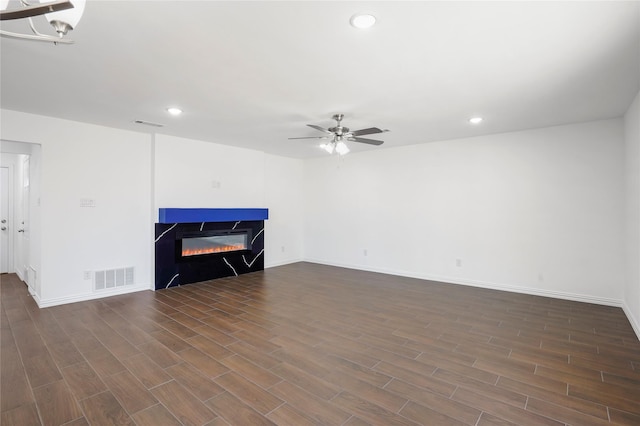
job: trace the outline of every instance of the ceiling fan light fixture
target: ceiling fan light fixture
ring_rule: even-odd
[[[354,14],[350,19],[350,24],[354,27],[358,29],[366,29],[372,27],[376,22],[376,17],[370,14]]]
[[[322,144],[321,143],[320,147],[330,154],[334,153],[335,143],[331,142],[330,143]]]
[[[338,143],[337,141],[335,148],[336,152],[340,155],[344,155],[350,152],[349,148],[347,146],[343,141],[339,141]]]

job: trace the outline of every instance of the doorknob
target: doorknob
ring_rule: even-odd
[[[4,226],[2,226],[1,228],[0,226],[0,230],[4,231],[4,230],[8,229]]]
[[[1,223],[3,224],[7,222],[7,220],[6,219],[2,219],[0,222]]]
[[[20,229],[16,232],[24,232],[24,229]]]

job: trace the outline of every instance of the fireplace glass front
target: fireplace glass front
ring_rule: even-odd
[[[180,257],[187,257],[240,251],[251,250],[250,235],[250,230],[237,230],[239,231],[218,233],[215,235],[182,235],[181,244]]]

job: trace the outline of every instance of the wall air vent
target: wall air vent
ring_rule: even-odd
[[[155,123],[142,120],[135,120],[134,123],[147,126],[160,128],[165,126],[163,124]]]
[[[110,269],[108,270],[94,271],[94,290],[98,291],[133,285],[134,283],[134,267],[125,267],[127,268]]]

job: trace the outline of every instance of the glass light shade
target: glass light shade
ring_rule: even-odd
[[[0,10],[2,11],[6,10],[9,0],[0,0]]]
[[[68,25],[72,30],[76,27],[80,20],[83,14],[85,8],[86,0],[70,0],[74,7],[73,8],[51,13],[45,14],[46,19],[51,23],[57,21]],[[40,0],[40,3],[50,3],[50,0]]]
[[[343,142],[341,141],[336,144],[336,152],[340,155],[344,155],[348,153],[350,151],[346,144]]]
[[[473,117],[469,119],[469,122],[472,124],[478,124],[482,122],[483,120],[483,118],[481,117]]]
[[[319,146],[330,154],[332,154],[334,151],[334,143],[329,143],[325,144],[322,144]]]

